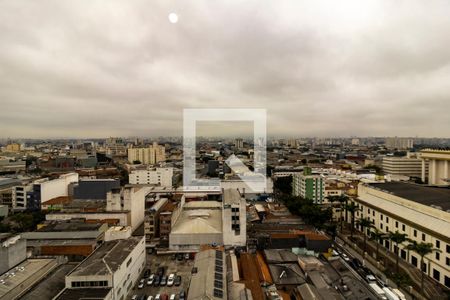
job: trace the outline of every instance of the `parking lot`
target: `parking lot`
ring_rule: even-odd
[[[179,299],[178,295],[182,290],[186,293],[188,288],[192,269],[194,263],[193,259],[186,260],[184,259],[180,261],[172,258],[172,255],[163,255],[147,254],[147,269],[150,269],[152,275],[157,271],[158,267],[164,267],[165,271],[164,275],[168,276],[173,273],[173,274],[181,276],[181,282],[180,286],[149,286],[146,284],[147,278],[145,281],[144,288],[138,289],[138,282],[132,291],[129,298],[131,299],[131,296],[136,294],[139,295],[145,294],[147,297],[152,296],[154,297],[158,294],[166,294],[170,297],[171,294],[175,294],[177,295],[176,299]],[[141,279],[143,274],[141,274]]]

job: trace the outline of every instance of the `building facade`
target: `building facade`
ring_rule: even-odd
[[[155,168],[147,170],[135,170],[130,173],[129,178],[129,184],[141,184],[156,185],[166,187],[171,187],[173,182],[173,168]]]
[[[426,168],[428,164],[428,184],[433,185],[446,186],[450,186],[450,150],[425,149],[421,151],[422,167],[422,172],[421,176],[424,183],[426,180]]]
[[[148,165],[153,165],[166,160],[165,151],[165,147],[154,142],[153,145],[146,148],[128,148],[128,161],[131,163],[138,161],[143,164]]]
[[[403,176],[416,177],[420,178],[422,174],[422,161],[420,158],[409,155],[405,157],[399,157],[389,156],[383,157],[382,164],[382,168],[385,174],[393,175],[398,176]],[[427,168],[427,165],[424,166]]]
[[[386,182],[388,183],[360,184],[358,188],[358,197],[353,200],[360,210],[355,213],[355,219],[368,218],[372,221],[374,227],[385,233],[397,231],[406,234],[408,238],[418,243],[430,243],[442,252],[435,252],[426,256],[424,260],[425,264],[424,269],[427,275],[446,287],[450,287],[450,201],[450,190],[401,182]],[[420,268],[420,257],[416,252],[406,250],[407,243],[400,245],[398,251],[387,238],[382,245],[390,251],[398,254],[400,258],[414,266]]]
[[[325,197],[325,180],[324,176],[320,175],[315,175],[311,174],[311,169],[305,167],[303,173],[296,173],[293,175],[292,188],[292,194],[295,196],[299,196],[302,198],[311,200],[315,203],[319,204],[323,202]]]

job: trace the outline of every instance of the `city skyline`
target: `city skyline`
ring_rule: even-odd
[[[43,138],[74,138],[141,135],[164,136],[181,136],[183,108],[267,108],[268,136],[414,136],[447,137],[450,127],[448,82],[450,78],[450,40],[447,33],[450,23],[447,13],[450,3],[441,0],[428,3],[417,1],[393,3],[386,1],[343,1],[338,4],[326,1],[304,2],[293,1],[282,4],[251,2],[227,2],[223,3],[147,1],[136,3],[116,3],[105,6],[100,2],[83,4],[60,1],[28,2],[7,1],[0,3],[0,70],[5,76],[0,76],[0,137]],[[168,18],[169,14],[177,14],[176,20]]]

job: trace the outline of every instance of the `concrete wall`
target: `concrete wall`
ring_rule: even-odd
[[[14,267],[26,259],[26,240],[25,240],[17,236],[9,239],[3,242],[0,246],[0,274],[2,274]]]

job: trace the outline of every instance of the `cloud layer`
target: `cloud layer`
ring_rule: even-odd
[[[0,2],[0,137],[81,137],[182,135],[182,108],[239,107],[268,109],[268,134],[290,136],[332,136],[367,135],[430,136],[450,137],[450,50],[449,19],[450,2],[446,1],[307,1],[113,1],[24,1],[8,0]],[[173,12],[180,18],[176,24],[169,22],[168,15]]]

